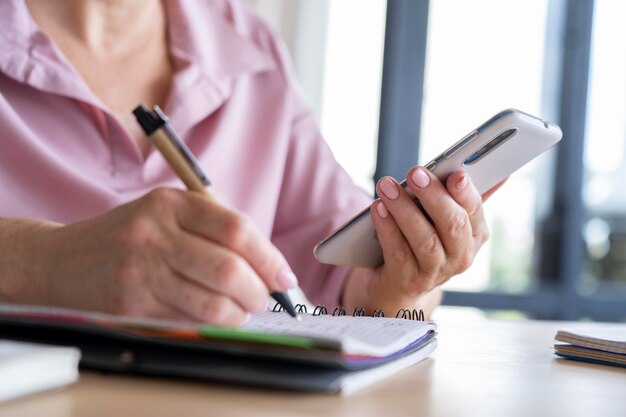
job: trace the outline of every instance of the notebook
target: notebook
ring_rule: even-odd
[[[36,344],[0,339],[0,402],[26,395],[59,387],[75,382],[78,378],[78,366],[80,355],[79,349],[67,347],[54,347]]]
[[[564,358],[589,362],[622,367],[626,367],[626,331],[615,329],[610,330],[596,330],[574,333],[566,331],[558,331],[555,337],[556,341],[563,343],[555,343],[555,354]]]
[[[319,307],[311,314],[303,313],[301,323],[278,310],[253,315],[249,323],[238,329],[201,325],[197,323],[141,319],[98,313],[46,307],[0,305],[0,333],[10,338],[79,347],[83,354],[80,366],[98,370],[202,379],[221,382],[289,389],[351,394],[423,359],[436,348],[436,327],[434,323],[415,319],[424,318],[418,312],[402,310],[398,315],[406,318],[386,318],[377,310],[378,317],[359,316],[364,311],[355,311],[356,316],[349,316],[340,308],[327,315],[324,308]]]

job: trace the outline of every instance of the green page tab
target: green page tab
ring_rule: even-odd
[[[271,333],[265,333],[243,329],[230,328],[207,326],[202,326],[199,332],[203,337],[216,339],[245,342],[259,343],[277,346],[283,346],[304,349],[325,349],[340,350],[341,346],[335,341],[324,339],[293,335],[286,335]]]

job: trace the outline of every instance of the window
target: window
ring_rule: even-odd
[[[466,274],[451,281],[444,301],[450,305],[476,306],[486,309],[514,309],[537,318],[626,320],[626,188],[623,184],[626,179],[626,53],[614,41],[625,36],[626,7],[621,2],[546,0],[500,2],[493,0],[431,2],[425,1],[389,0],[385,47],[395,51],[390,60],[385,50],[382,101],[398,105],[392,113],[403,113],[399,123],[419,128],[419,161],[423,163],[503,107],[516,107],[557,122],[564,131],[564,139],[558,148],[517,172],[486,206],[493,238]],[[383,172],[407,157],[401,152],[411,144],[400,133],[386,130],[382,122],[388,119],[389,105],[381,107],[381,127],[377,171]],[[423,88],[407,93],[400,87],[420,78],[420,65],[423,70]],[[414,54],[410,75],[398,71],[407,63],[393,57]],[[424,109],[416,115],[406,111],[405,102],[418,103]],[[428,25],[428,31],[421,39],[409,29],[417,25]]]

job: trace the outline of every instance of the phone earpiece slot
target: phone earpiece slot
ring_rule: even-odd
[[[477,162],[483,158],[505,142],[513,137],[517,133],[518,129],[516,128],[512,128],[502,132],[498,136],[476,151],[463,161],[463,165],[471,165]]]

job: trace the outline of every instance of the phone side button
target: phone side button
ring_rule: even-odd
[[[477,131],[473,131],[465,137],[459,141],[444,153],[444,158],[448,158],[454,154],[460,149],[468,143],[473,140],[478,136],[478,132]]]
[[[435,161],[432,161],[426,165],[425,168],[430,171],[432,171],[436,168],[437,164]]]

